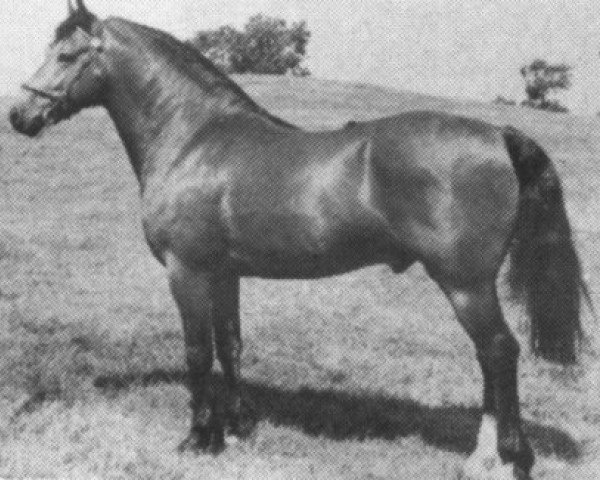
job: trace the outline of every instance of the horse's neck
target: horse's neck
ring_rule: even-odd
[[[120,51],[114,57],[109,68],[109,87],[105,106],[113,120],[126,149],[135,172],[143,188],[147,176],[158,167],[160,162],[167,162],[176,156],[194,134],[216,119],[227,115],[238,114],[246,112],[256,114],[256,106],[235,91],[227,89],[227,85],[209,89],[193,79],[170,67],[167,60],[159,57],[154,60],[149,52],[142,56]]]

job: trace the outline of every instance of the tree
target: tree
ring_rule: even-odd
[[[306,22],[302,21],[288,27],[285,20],[261,15],[252,16],[241,32],[230,26],[226,26],[214,31],[200,31],[190,42],[226,73],[253,73],[276,74],[281,75],[290,72],[303,76],[310,74],[309,70],[301,64],[306,54],[306,48],[311,34],[307,28]]]
[[[219,68],[226,73],[232,73],[231,57],[239,47],[238,46],[242,41],[242,34],[230,26],[221,26],[218,30],[210,31],[201,31],[196,34],[191,43]]]
[[[512,106],[516,105],[516,101],[511,99],[509,99],[501,95],[497,95],[497,96],[493,101],[492,103],[499,105],[507,105]]]
[[[571,85],[571,66],[564,64],[550,64],[545,61],[540,59],[536,59],[530,64],[522,67],[520,72],[525,81],[525,90],[528,98],[521,104],[534,108],[545,109],[555,111],[567,111],[566,107],[562,106],[559,101],[546,99],[548,94],[557,90],[567,90]]]

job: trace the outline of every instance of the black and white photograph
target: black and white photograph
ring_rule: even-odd
[[[600,480],[600,3],[590,0],[1,0],[0,27],[0,480]]]

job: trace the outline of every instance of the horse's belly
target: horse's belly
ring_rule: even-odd
[[[305,279],[326,277],[345,273],[369,265],[380,263],[387,263],[389,256],[382,253],[378,254],[365,255],[354,250],[349,250],[334,252],[325,252],[319,255],[313,254],[298,254],[294,255],[287,252],[251,252],[239,250],[232,250],[229,257],[230,261],[230,266],[242,276],[251,276],[277,279]]]
[[[246,227],[229,241],[229,262],[243,275],[271,278],[314,278],[344,273],[367,265],[389,261],[398,256],[387,235],[374,225],[358,221],[351,224],[312,217],[306,216],[287,216],[280,218],[271,218],[265,222],[256,221],[256,228]],[[252,225],[252,220],[248,218],[246,224]]]

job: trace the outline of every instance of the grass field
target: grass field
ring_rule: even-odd
[[[439,291],[418,266],[397,277],[384,267],[373,267],[344,276],[318,281],[266,281],[249,278],[242,283],[243,369],[247,402],[258,423],[252,435],[217,457],[175,454],[175,447],[187,432],[189,414],[180,324],[162,270],[149,253],[142,237],[136,182],[109,118],[99,111],[86,112],[32,140],[13,134],[6,119],[9,98],[0,104],[0,478],[38,477],[80,479],[451,479],[472,448],[478,428],[481,380],[473,349]],[[528,132],[548,150],[564,180],[568,209],[594,300],[600,307],[600,120],[532,111],[513,107],[456,102],[368,86],[306,79],[240,77],[239,81],[260,103],[286,119],[311,129],[336,127],[351,119],[368,119],[412,108],[436,108],[476,116],[497,123],[510,123]],[[528,352],[521,308],[511,304],[502,287],[506,315],[524,347],[520,370],[521,403],[527,430],[537,455],[534,478],[549,480],[591,480],[600,478],[600,329],[586,311],[584,320],[590,340],[580,366],[565,370],[534,359]]]

